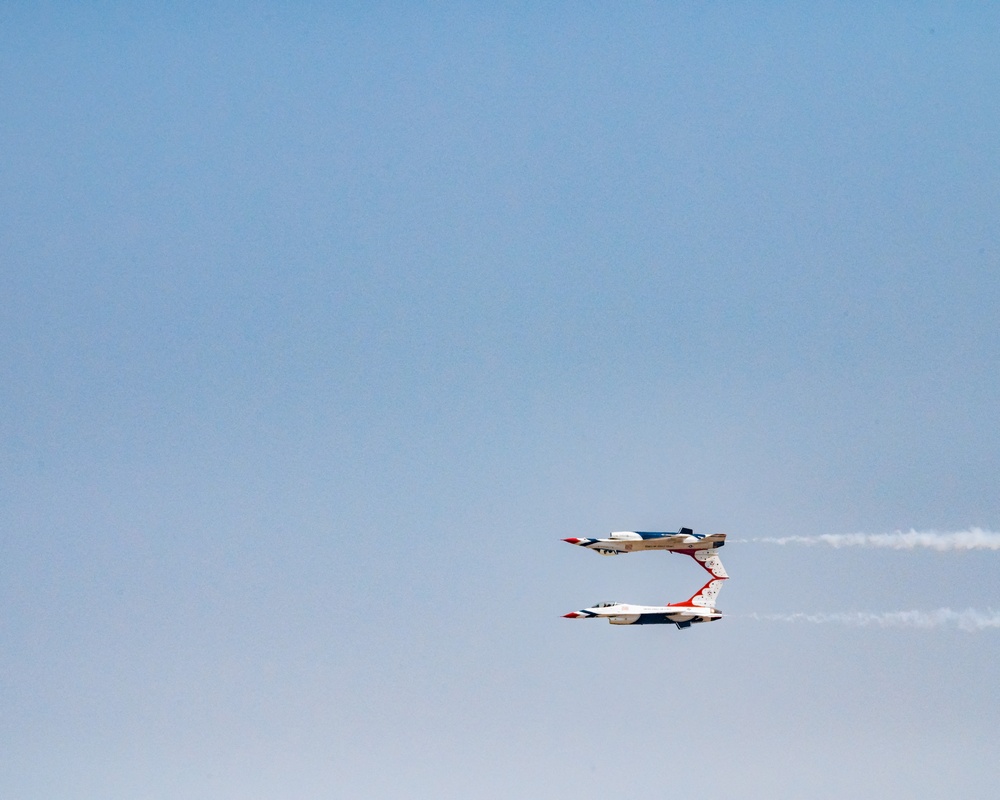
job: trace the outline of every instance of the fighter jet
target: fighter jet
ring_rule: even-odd
[[[645,606],[608,602],[600,603],[592,607],[566,614],[565,618],[607,618],[612,625],[647,624],[674,624],[679,629],[687,628],[696,623],[711,622],[722,618],[722,614],[714,605],[724,579],[713,578],[687,601],[661,606]]]
[[[694,533],[692,529],[682,527],[678,532],[653,532],[625,531],[611,532],[609,538],[602,539],[570,537],[563,540],[569,543],[593,550],[602,555],[611,556],[625,553],[649,550],[682,551],[689,550],[712,549],[724,546],[726,534],[699,535]]]
[[[688,549],[670,551],[692,556],[712,577],[699,591],[686,601],[662,606],[642,606],[612,602],[601,603],[589,608],[565,614],[565,618],[607,618],[611,624],[675,624],[679,630],[696,623],[715,621],[722,617],[722,613],[714,606],[724,581],[729,578],[715,549]]]

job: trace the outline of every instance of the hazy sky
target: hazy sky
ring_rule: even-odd
[[[0,8],[0,792],[18,800],[186,798],[759,798],[996,798],[1000,744],[1000,631],[887,630],[757,621],[748,614],[1000,608],[1000,554],[869,551],[731,544],[722,553],[731,576],[718,601],[728,620],[687,630],[564,620],[559,615],[604,600],[655,604],[688,598],[704,575],[687,559],[657,553],[606,560],[558,541],[621,529],[723,531],[735,538],[1000,526],[1000,85],[999,10],[990,4],[569,3],[529,4],[185,4],[14,2]]]

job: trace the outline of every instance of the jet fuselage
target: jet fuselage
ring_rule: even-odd
[[[614,625],[674,624],[679,628],[686,628],[692,624],[715,621],[722,618],[722,613],[713,607],[705,607],[683,604],[660,606],[646,606],[617,603],[602,603],[593,607],[565,614],[564,617],[573,619],[596,618],[604,618]]]
[[[676,532],[619,531],[611,533],[608,538],[588,538],[572,537],[564,539],[568,543],[594,550],[602,555],[614,555],[651,550],[671,551],[712,549],[724,546],[726,534],[696,535],[690,528],[682,528]]]

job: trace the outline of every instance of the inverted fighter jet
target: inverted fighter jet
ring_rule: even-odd
[[[692,529],[682,527],[678,532],[655,532],[621,531],[610,533],[609,538],[602,539],[570,537],[563,540],[569,543],[587,548],[608,556],[648,550],[683,551],[688,550],[706,550],[724,546],[726,534],[699,535],[694,533]]]
[[[721,618],[723,614],[714,606],[724,581],[729,578],[715,549],[688,549],[670,551],[692,556],[711,576],[710,580],[687,601],[659,606],[644,606],[611,602],[601,603],[589,608],[565,614],[565,618],[607,618],[610,623],[619,625],[636,624],[674,624],[680,630],[693,624],[714,621]]]

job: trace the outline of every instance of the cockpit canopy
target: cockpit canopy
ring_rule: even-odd
[[[607,601],[605,602],[601,602],[591,607],[596,608],[605,608],[615,606],[620,604],[617,602],[613,602]]]

